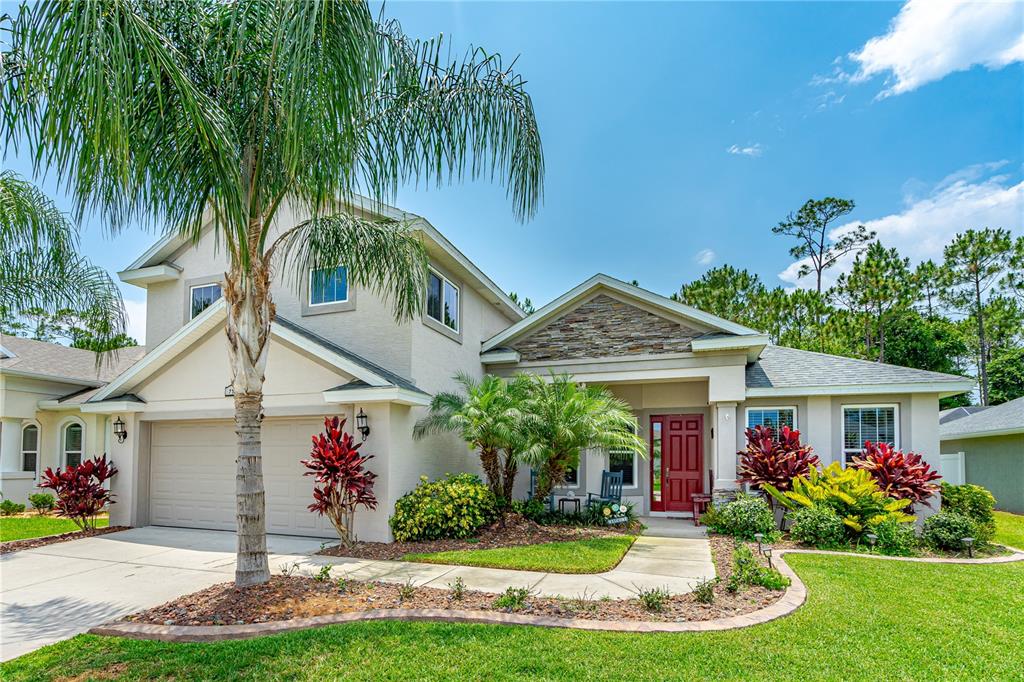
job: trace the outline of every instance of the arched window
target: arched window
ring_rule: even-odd
[[[21,452],[22,458],[22,471],[35,473],[37,469],[39,442],[39,426],[30,424],[23,427],[22,432]]]
[[[63,447],[64,457],[65,466],[77,466],[81,464],[82,458],[83,436],[83,428],[80,424],[72,422],[66,425],[64,429]]]

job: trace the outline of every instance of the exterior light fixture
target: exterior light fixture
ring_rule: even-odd
[[[756,539],[758,547],[758,552],[761,553],[762,551],[762,542],[764,537],[763,533],[758,532],[754,534],[754,538]]]
[[[876,534],[872,533],[867,533],[866,537],[873,551],[876,544],[878,538]]]
[[[118,416],[113,423],[113,434],[117,439],[118,443],[123,443],[127,437],[127,432],[125,422]]]
[[[965,537],[960,540],[968,550],[969,558],[973,558],[973,550],[974,538],[970,537]]]
[[[225,386],[224,391],[224,397],[234,397],[234,388],[232,384],[230,384]]]
[[[773,549],[770,545],[766,545],[762,551],[763,555],[767,558],[769,567],[771,570],[773,567],[771,558],[772,556]]]
[[[368,417],[361,407],[360,410],[356,417],[356,421],[357,429],[360,433],[364,442],[370,433],[370,428],[368,425]]]

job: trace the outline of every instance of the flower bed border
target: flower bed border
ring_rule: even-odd
[[[132,526],[107,526],[89,531],[77,530],[64,533],[8,541],[0,543],[0,555],[39,548],[64,542],[95,537],[111,533],[129,530]]]
[[[113,622],[90,629],[89,634],[171,642],[208,642],[251,638],[304,630],[330,625],[364,621],[388,620],[523,625],[595,631],[638,632],[703,632],[735,629],[765,623],[793,612],[805,602],[807,594],[806,586],[784,560],[784,554],[816,554],[852,557],[888,561],[903,561],[927,563],[992,564],[1024,561],[1024,551],[1007,547],[1013,554],[975,559],[946,558],[900,557],[807,549],[779,549],[776,563],[780,572],[791,580],[791,584],[781,598],[763,609],[746,614],[703,621],[679,622],[632,621],[607,621],[563,618],[499,612],[443,609],[378,609],[262,623],[215,626],[173,626],[126,622]]]

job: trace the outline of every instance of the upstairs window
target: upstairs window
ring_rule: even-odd
[[[757,426],[769,427],[777,434],[782,427],[796,428],[796,407],[752,407],[746,410],[746,427],[752,429]]]
[[[38,426],[32,425],[26,425],[22,431],[22,445],[21,447],[22,471],[35,473],[37,469],[39,437],[39,430]]]
[[[459,299],[460,293],[459,287],[439,273],[431,270],[428,276],[427,299],[427,315],[432,319],[456,332],[460,332],[460,303]]]
[[[83,444],[83,428],[80,424],[74,423],[70,423],[64,428],[63,441],[63,452],[65,465],[69,467],[80,465],[82,460]]]
[[[222,297],[222,288],[220,284],[216,283],[212,283],[190,287],[190,319],[198,315]]]
[[[843,442],[844,464],[848,464],[863,452],[864,443],[869,440],[875,443],[885,443],[898,448],[898,410],[896,405],[867,405],[865,406],[843,406]]]
[[[347,269],[344,265],[326,268],[311,270],[310,274],[309,295],[309,304],[314,306],[348,301],[348,288]]]

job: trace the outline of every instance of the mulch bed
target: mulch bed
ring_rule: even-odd
[[[400,609],[431,608],[509,612],[494,605],[498,595],[466,590],[461,599],[455,599],[451,589],[421,587],[411,588],[400,584],[346,580],[340,587],[338,580],[319,581],[307,576],[273,576],[269,584],[241,589],[230,583],[223,583],[128,617],[127,621],[163,625],[216,625],[256,623],[375,609]],[[522,614],[595,620],[652,621],[668,622],[701,621],[743,614],[764,608],[778,599],[785,593],[752,586],[734,595],[724,589],[731,571],[733,542],[730,538],[712,537],[710,545],[720,579],[716,585],[714,604],[698,604],[692,594],[669,596],[660,612],[646,611],[636,599],[598,599],[584,595],[568,598],[527,597],[524,607],[515,612]]]
[[[55,535],[11,541],[0,543],[0,554],[4,554],[29,549],[85,538],[98,536],[130,529],[130,526],[111,526],[92,530],[76,531]]]
[[[352,557],[379,560],[397,560],[411,553],[429,553],[458,550],[472,550],[519,546],[614,536],[637,531],[615,526],[599,527],[547,526],[538,524],[516,514],[507,514],[503,526],[500,521],[481,530],[475,537],[467,539],[444,539],[424,541],[383,543],[375,542],[358,542],[349,549],[339,545],[328,547],[320,551],[320,555]]]

